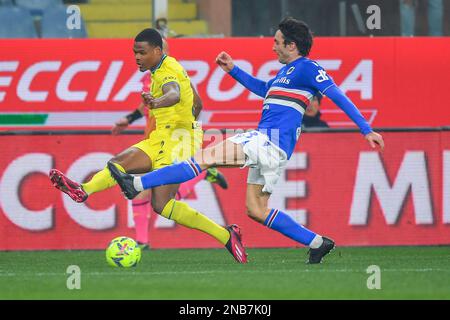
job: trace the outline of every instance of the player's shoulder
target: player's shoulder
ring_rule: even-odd
[[[303,57],[300,59],[298,59],[297,65],[300,70],[305,71],[309,71],[322,70],[323,68],[318,62],[307,57]]]
[[[183,69],[182,65],[173,57],[171,56],[166,56],[162,65],[164,69],[171,70],[178,70]]]
[[[316,61],[305,57],[300,58],[296,64],[297,78],[301,83],[309,83],[313,80],[318,81],[317,79],[331,79],[326,73],[325,69]]]
[[[168,76],[172,76],[176,77],[181,69],[179,68],[183,68],[179,64],[174,58],[169,56],[165,56],[161,64],[153,74],[153,78],[158,80],[160,81],[164,81]]]
[[[164,64],[167,65],[174,65],[178,64],[178,62],[175,57],[170,56],[166,55],[168,56],[165,56],[164,60]]]

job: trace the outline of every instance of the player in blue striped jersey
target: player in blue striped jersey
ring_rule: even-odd
[[[219,54],[216,61],[222,69],[252,92],[264,98],[262,114],[257,130],[234,136],[222,142],[201,151],[192,158],[152,172],[141,177],[137,177],[120,172],[112,163],[108,164],[109,169],[127,197],[132,198],[142,190],[168,184],[180,183],[193,178],[207,168],[217,166],[242,166],[249,167],[246,201],[247,213],[254,220],[310,248],[309,263],[321,263],[323,257],[331,251],[335,245],[333,240],[315,233],[301,225],[286,213],[274,208],[268,208],[268,201],[277,181],[284,170],[287,162],[291,156],[300,135],[303,115],[313,96],[318,92],[328,97],[346,113],[358,126],[361,132],[372,148],[385,148],[382,136],[374,132],[356,107],[336,85],[333,80],[319,64],[307,58],[312,46],[313,39],[309,28],[304,22],[291,18],[286,18],[281,22],[275,35],[273,49],[281,63],[285,64],[274,78],[267,82],[255,78],[235,65],[231,57],[225,51]]]

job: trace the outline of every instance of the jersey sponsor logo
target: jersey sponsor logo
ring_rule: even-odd
[[[286,77],[282,77],[277,79],[272,83],[275,84],[279,83],[284,84],[288,84],[286,85],[290,84],[290,79]]]
[[[324,81],[329,80],[329,78],[324,70],[319,70],[319,75],[316,76],[315,79],[319,83]]]
[[[170,81],[173,80],[171,81],[176,81],[177,79],[176,77],[172,76],[167,76],[163,78],[162,82]]]
[[[289,68],[286,74],[288,75],[292,73],[295,69],[295,67],[293,66]]]

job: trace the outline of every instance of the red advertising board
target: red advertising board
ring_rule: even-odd
[[[35,127],[107,127],[124,112],[128,112],[137,106],[141,89],[141,80],[144,75],[137,70],[132,50],[132,40],[115,40],[74,39],[70,40],[0,40],[0,114],[5,120],[0,121],[0,129],[20,126]],[[410,38],[316,38],[310,58],[318,61],[355,103],[369,122],[375,127],[445,126],[450,124],[449,99],[440,93],[446,92],[450,78],[450,42],[448,38],[418,37]],[[170,39],[170,54],[176,57],[187,69],[204,102],[204,109],[201,119],[206,127],[230,128],[234,127],[255,127],[261,108],[261,99],[249,92],[225,74],[214,62],[218,53],[223,50],[227,51],[243,69],[262,79],[272,78],[280,66],[272,50],[273,39],[269,38],[225,38],[221,39]],[[324,99],[322,111],[323,117],[332,127],[353,126],[345,114],[328,99]],[[7,118],[8,113],[27,114],[21,118]]]
[[[450,131],[422,131],[418,132],[383,132],[387,147],[383,155],[372,150],[359,133],[304,133],[270,201],[270,206],[284,211],[312,230],[335,239],[338,246],[414,245],[450,244]],[[55,166],[75,180],[83,179],[104,166],[107,159],[140,139],[139,135],[125,135],[121,136],[81,134],[48,135],[0,135],[2,150],[0,157],[0,232],[2,236],[0,250],[73,249],[102,249],[113,238],[120,235],[135,236],[128,215],[128,204],[117,187],[91,196],[85,204],[78,204],[51,186],[46,173]],[[298,244],[248,218],[245,213],[245,195],[246,169],[222,169],[229,182],[229,190],[220,189],[202,180],[186,202],[220,224],[238,223],[242,228],[247,247],[290,247]],[[150,225],[150,240],[152,248],[188,248],[221,247],[214,239],[200,232],[174,225],[170,221],[152,214]]]

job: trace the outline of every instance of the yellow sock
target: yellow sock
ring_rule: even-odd
[[[230,237],[229,231],[216,223],[204,215],[192,208],[187,204],[183,202],[178,201],[171,199],[165,206],[161,215],[178,223],[184,226],[202,231],[212,236],[224,245],[227,243]]]
[[[85,192],[90,195],[90,194],[104,190],[109,188],[117,184],[117,183],[112,177],[108,168],[105,165],[105,168],[95,174],[89,182],[82,184],[82,187]],[[120,171],[125,172],[124,168],[120,164],[115,163],[116,166]]]

